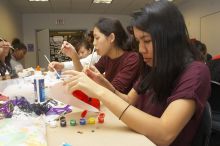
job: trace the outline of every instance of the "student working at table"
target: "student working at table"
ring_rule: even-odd
[[[12,68],[10,62],[11,58],[10,49],[10,45],[11,47],[10,43],[5,40],[1,40],[0,38],[0,80],[5,79],[10,79],[11,77],[12,72]]]
[[[126,94],[129,92],[133,85],[139,74],[140,64],[140,55],[136,52],[132,51],[131,44],[132,42],[124,29],[119,21],[115,19],[105,18],[101,18],[95,25],[93,30],[94,36],[94,41],[93,43],[96,49],[98,55],[103,56],[99,60],[95,65],[94,69],[102,74],[105,73],[105,78],[119,91]],[[74,47],[68,42],[64,42],[62,46],[62,52],[71,58],[72,58],[74,66],[76,71],[82,71],[83,67],[81,63],[78,55]]]
[[[142,55],[144,63],[142,67],[142,72],[138,80],[133,88],[127,95],[122,94],[118,91],[98,73],[88,68],[85,72],[67,71],[63,74],[73,75],[66,84],[70,92],[77,90],[81,90],[91,97],[96,97],[102,101],[104,105],[129,127],[137,132],[146,136],[157,145],[162,146],[191,146],[195,134],[199,125],[205,104],[210,92],[210,74],[206,65],[199,60],[199,51],[191,47],[184,19],[182,15],[175,5],[169,2],[160,1],[146,5],[142,11],[134,16],[133,29],[135,37],[139,43],[139,51]]]

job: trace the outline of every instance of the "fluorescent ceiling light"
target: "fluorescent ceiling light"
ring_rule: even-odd
[[[112,3],[112,0],[93,0],[93,3],[101,3],[108,4]]]
[[[166,0],[172,2],[174,0]],[[157,1],[161,1],[159,0],[154,0]]]
[[[48,0],[28,0],[31,2],[36,1],[34,2],[38,1],[36,2],[40,1],[42,2],[46,1],[50,1]]]

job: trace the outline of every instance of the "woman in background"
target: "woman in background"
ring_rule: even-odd
[[[94,52],[94,54],[91,54],[93,47],[94,46],[90,43],[89,43],[87,39],[85,39],[77,43],[75,40],[74,40],[70,42],[73,46],[75,46],[77,52],[79,56],[81,65],[84,66],[85,66],[91,63],[91,65],[97,63],[101,56],[98,55],[97,52]],[[75,69],[73,62],[71,61],[62,62],[52,61],[52,62],[48,64],[48,70],[53,71],[53,68],[57,69],[55,70],[62,72],[60,71]],[[92,60],[91,62],[91,58],[93,58]]]
[[[212,56],[208,53],[207,52],[207,48],[205,44],[200,41],[195,39],[191,39],[192,46],[199,50],[201,55],[201,59],[205,62],[206,62],[212,59]]]
[[[0,40],[0,75],[3,76],[12,74],[12,68],[10,62],[11,58],[10,49],[10,45],[11,47],[10,43],[5,40]]]
[[[98,55],[103,56],[99,60],[92,68],[101,74],[105,73],[104,77],[112,84],[114,88],[121,92],[126,94],[130,91],[139,74],[140,64],[139,53],[132,51],[131,45],[131,41],[129,37],[119,20],[107,18],[101,18],[95,25],[93,30],[94,36],[94,40],[93,44],[96,51]],[[80,62],[79,57],[74,47],[68,42],[64,42],[62,46],[63,50],[61,51],[72,59],[74,66],[77,71],[82,71],[83,67]]]
[[[79,56],[80,59],[85,58],[92,53],[93,45],[89,43],[89,42],[85,40],[82,40],[78,43],[77,48],[77,52]]]
[[[25,45],[21,42],[20,41],[19,39],[15,39],[12,41],[12,45],[14,49],[11,56],[11,60],[10,62],[13,70],[16,70],[14,71],[19,72],[23,70],[23,65],[19,61],[23,59],[27,51],[27,49]]]

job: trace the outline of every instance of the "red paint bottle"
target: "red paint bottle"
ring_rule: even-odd
[[[72,95],[84,102],[100,110],[100,101],[96,98],[90,97],[86,95],[86,94],[79,90],[76,90],[72,92]]]

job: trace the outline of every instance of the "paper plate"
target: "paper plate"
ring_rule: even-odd
[[[49,86],[48,87],[48,94],[47,92],[48,97],[53,98],[62,102],[66,104],[68,104],[81,109],[90,111],[95,112],[99,112],[99,109],[96,108],[82,101],[68,92],[66,88],[63,84],[63,81],[60,80],[55,83],[54,83]]]

